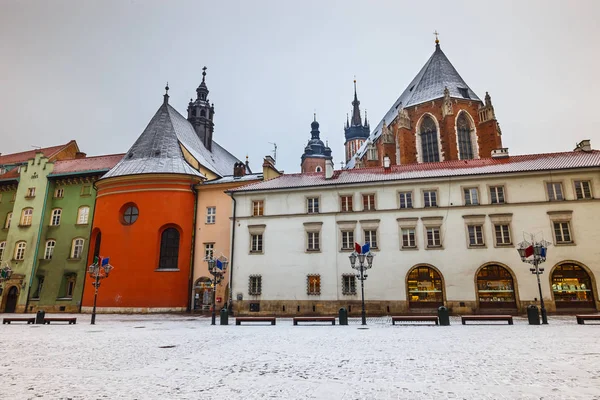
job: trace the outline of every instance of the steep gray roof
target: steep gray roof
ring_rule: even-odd
[[[447,86],[451,98],[466,99],[481,101],[471,88],[467,85],[443,52],[437,43],[435,51],[412,81],[393,104],[384,117],[371,134],[369,138],[357,152],[358,158],[362,158],[366,151],[369,141],[373,142],[377,140],[381,133],[384,120],[387,126],[395,119],[400,109],[424,103],[425,102],[444,97],[444,91]],[[355,163],[355,157],[348,162],[346,168],[353,168]]]
[[[118,176],[155,173],[168,173],[189,175],[204,177],[204,175],[192,167],[185,159],[181,149],[180,144],[204,167],[210,170],[219,176],[231,175],[233,168],[233,164],[240,161],[215,142],[213,142],[212,152],[205,148],[189,121],[166,102],[160,107],[146,128],[120,162],[105,175],[102,179]]]

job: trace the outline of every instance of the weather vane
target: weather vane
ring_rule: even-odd
[[[436,29],[433,34],[434,34],[436,38],[435,43],[438,44],[439,44],[439,37],[438,39],[439,34]]]

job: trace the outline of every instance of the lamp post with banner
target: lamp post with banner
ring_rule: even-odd
[[[350,263],[352,268],[358,271],[356,277],[361,281],[361,301],[362,309],[361,313],[362,325],[366,325],[366,315],[364,293],[364,282],[368,276],[365,272],[372,267],[374,255],[370,251],[370,243],[367,243],[361,247],[358,243],[355,243],[355,251],[352,252],[349,257]]]
[[[100,280],[108,277],[110,272],[114,267],[109,264],[109,257],[94,257],[94,263],[88,267],[88,274],[93,280],[92,284],[95,289],[93,307],[91,321],[91,325],[95,324],[96,314],[96,308],[98,292],[98,288],[100,287]]]
[[[216,325],[216,290],[217,286],[222,282],[226,273],[228,265],[228,259],[222,255],[216,259],[213,254],[209,254],[205,259],[208,264],[208,271],[213,277],[211,281],[212,289],[212,304],[211,325]]]
[[[534,235],[531,235],[531,242],[525,241],[518,244],[517,250],[522,261],[523,262],[531,264],[530,272],[537,276],[537,280],[540,299],[540,304],[542,320],[542,324],[548,324],[547,314],[542,293],[540,275],[544,273],[544,268],[539,265],[546,261],[547,248],[551,244],[543,239],[540,241],[535,241]]]

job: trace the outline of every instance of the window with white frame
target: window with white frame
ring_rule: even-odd
[[[435,190],[425,190],[424,192],[423,190],[424,203],[424,207],[437,207],[437,191]]]
[[[432,248],[441,247],[441,231],[440,227],[427,227],[426,229],[427,245],[428,248]]]
[[[15,260],[23,260],[24,258],[26,247],[26,242],[22,241],[16,243],[14,257]]]
[[[319,251],[320,249],[320,233],[318,232],[307,232],[307,251]]]
[[[214,255],[214,243],[206,243],[204,244],[205,258],[203,259],[207,260],[213,257]]]
[[[370,248],[374,249],[378,248],[377,234],[377,230],[375,229],[365,229],[364,232],[364,240],[365,244],[368,243],[370,244]]]
[[[56,241],[52,239],[51,240],[47,240],[45,245],[44,258],[46,260],[51,260],[53,256],[54,249],[56,244]]]
[[[490,200],[491,204],[505,204],[504,186],[492,186],[488,189],[490,189]]]
[[[56,226],[60,225],[62,212],[62,209],[58,208],[52,210],[51,217],[50,225],[52,226]]]
[[[90,208],[87,206],[83,206],[78,209],[77,222],[77,224],[82,225],[88,224]]]
[[[355,295],[356,293],[356,276],[353,274],[346,274],[342,275],[342,294],[345,295]]]
[[[374,144],[370,144],[368,148],[367,157],[368,160],[377,160],[378,158],[378,154],[376,146]]]
[[[340,196],[340,210],[343,212],[349,212],[353,211],[353,196],[351,195],[342,195],[344,196]]]
[[[561,244],[572,243],[572,239],[570,229],[570,222],[566,221],[561,222],[554,222],[553,225],[554,229],[554,233],[556,244]]]
[[[26,208],[22,210],[21,220],[20,225],[23,226],[30,226],[32,223],[33,209],[31,208]]]
[[[0,261],[4,260],[3,259],[4,254],[6,246],[6,241],[2,241],[1,243],[0,241]]]
[[[215,206],[211,206],[206,208],[206,224],[214,224],[216,220],[216,208]]]
[[[591,182],[588,180],[578,180],[574,182],[576,197],[578,200],[583,199],[592,199]]]
[[[64,196],[64,189],[62,188],[56,188],[54,192],[54,198],[63,198]]]
[[[262,276],[260,275],[250,275],[249,278],[249,287],[248,291],[249,295],[261,295],[262,291]]]
[[[11,220],[13,214],[14,213],[10,212],[8,213],[7,213],[4,225],[4,229],[6,229],[10,228]]]
[[[255,216],[262,216],[264,213],[264,200],[255,200],[253,201],[252,202],[252,215]]]
[[[408,227],[406,228],[402,228],[401,232],[402,238],[402,248],[406,249],[409,248],[416,248],[416,243],[415,228],[413,227]]]
[[[36,188],[34,187],[30,187],[32,188],[28,188],[27,191],[26,197],[28,198],[32,198],[35,197]]]
[[[349,230],[347,231],[343,231],[341,232],[342,244],[342,250],[352,250],[354,247],[354,232],[353,230]]]
[[[560,182],[547,182],[546,185],[547,190],[548,198],[551,201],[560,201],[564,200],[562,183]]]
[[[399,208],[402,209],[412,208],[413,207],[412,198],[412,192],[400,192],[399,195]]]
[[[468,229],[469,245],[471,247],[475,247],[484,246],[483,227],[482,225],[468,225]]]
[[[510,229],[510,225],[506,224],[496,224],[494,227],[495,231],[496,245],[500,246],[503,245],[508,245],[512,244],[511,239]]]
[[[79,259],[82,257],[84,245],[85,240],[82,238],[77,238],[72,241],[71,254],[71,259]]]
[[[310,295],[320,295],[321,293],[320,288],[321,290],[321,282],[320,275],[307,275],[307,294]]]
[[[311,197],[307,198],[307,211],[309,214],[312,213],[319,213],[319,198],[317,197]]]
[[[465,205],[478,205],[479,203],[478,189],[476,188],[465,188],[463,189]]]
[[[252,234],[251,237],[251,252],[254,253],[262,253],[263,251],[263,235],[261,234]]]
[[[375,194],[364,194],[362,195],[363,201],[363,210],[366,211],[370,211],[375,210]]]

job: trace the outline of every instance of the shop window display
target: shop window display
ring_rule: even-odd
[[[436,308],[443,305],[443,288],[441,276],[437,271],[432,268],[424,266],[413,268],[408,276],[408,280],[409,308]]]
[[[512,276],[507,269],[498,265],[490,265],[481,268],[477,276],[477,284],[479,303],[479,308],[490,309],[516,309],[516,298],[514,288],[514,284]]]
[[[564,264],[557,267],[552,274],[552,289],[556,306],[557,309],[572,308],[585,308],[596,309],[592,289],[591,279],[587,272],[582,267],[572,264]]]

